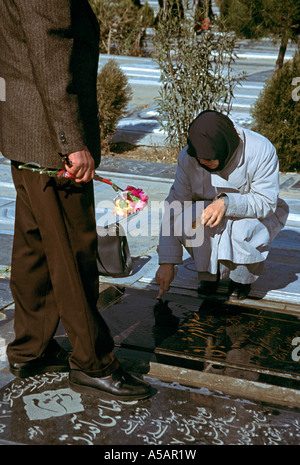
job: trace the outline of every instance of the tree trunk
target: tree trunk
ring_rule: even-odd
[[[282,39],[281,37],[281,42],[277,59],[276,64],[275,70],[277,71],[282,68],[287,47],[288,41],[288,39],[287,34],[283,34]]]
[[[111,42],[112,34],[112,30],[110,27],[108,36],[107,49],[107,54],[110,54],[111,50]]]

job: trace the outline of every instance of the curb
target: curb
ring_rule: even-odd
[[[201,388],[206,388],[210,390],[218,391],[235,396],[257,401],[264,402],[275,405],[279,405],[292,408],[300,407],[300,392],[294,389],[271,385],[266,384],[254,381],[208,373],[201,372],[194,370],[182,368],[150,362],[150,370],[147,374],[147,376],[159,379],[166,382],[176,382],[188,387]]]

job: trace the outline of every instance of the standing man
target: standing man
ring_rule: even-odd
[[[13,178],[17,194],[14,241],[12,258],[11,289],[15,304],[15,339],[8,347],[7,353],[11,370],[16,376],[25,377],[48,371],[70,371],[70,385],[79,392],[86,390],[120,399],[135,399],[148,397],[150,393],[149,385],[123,371],[113,353],[114,343],[108,328],[97,310],[99,283],[96,261],[97,239],[94,206],[93,180],[95,169],[100,164],[100,145],[96,87],[99,52],[99,26],[87,0],[0,0],[0,73],[6,84],[6,101],[1,103],[0,149],[3,155],[11,160]],[[52,178],[36,173],[18,169],[19,164],[34,162],[44,167],[56,169],[63,167],[75,177],[74,181]],[[60,318],[73,348],[69,357],[53,339]]]
[[[233,124],[227,116],[215,111],[208,110],[201,113],[190,125],[187,145],[179,154],[175,181],[166,200],[167,204],[181,203],[183,207],[179,213],[184,217],[184,202],[191,202],[195,215],[198,202],[204,206],[201,218],[203,233],[203,242],[194,246],[184,230],[182,235],[176,233],[176,220],[180,220],[180,214],[174,214],[172,209],[166,209],[168,213],[163,220],[170,225],[170,234],[161,234],[158,251],[160,266],[155,277],[160,287],[158,298],[168,289],[174,277],[174,265],[182,263],[182,246],[184,245],[194,260],[199,275],[201,294],[213,294],[217,289],[219,279],[230,280],[229,294],[241,299],[247,298],[252,284],[264,271],[270,243],[283,227],[288,215],[288,205],[279,197],[279,164],[275,148],[266,138],[252,131]],[[182,218],[181,225],[186,222]]]

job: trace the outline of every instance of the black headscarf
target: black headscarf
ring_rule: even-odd
[[[189,133],[187,141],[188,145],[188,154],[198,159],[215,160],[219,160],[219,166],[215,169],[208,168],[200,163],[202,167],[211,172],[223,170],[237,148],[239,144],[240,140],[232,122],[227,116],[212,110],[206,110],[199,114],[189,127]]]

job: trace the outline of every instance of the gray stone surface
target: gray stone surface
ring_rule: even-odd
[[[25,381],[15,380],[0,391],[0,415],[1,421],[0,444],[59,445],[91,445],[114,446],[115,455],[126,450],[138,453],[136,463],[145,463],[145,458],[159,458],[157,450],[162,451],[161,446],[169,445],[171,450],[177,453],[177,459],[186,458],[185,453],[197,455],[189,455],[200,460],[202,454],[198,445],[297,445],[300,439],[299,422],[299,415],[292,410],[263,406],[256,403],[239,399],[217,392],[213,393],[207,389],[184,388],[178,384],[165,383],[153,378],[149,380],[153,387],[153,395],[147,400],[140,402],[105,401],[93,396],[80,395],[69,389],[66,374],[54,374],[29,378]],[[97,457],[113,458],[103,454],[113,453],[112,447],[98,450]]]

